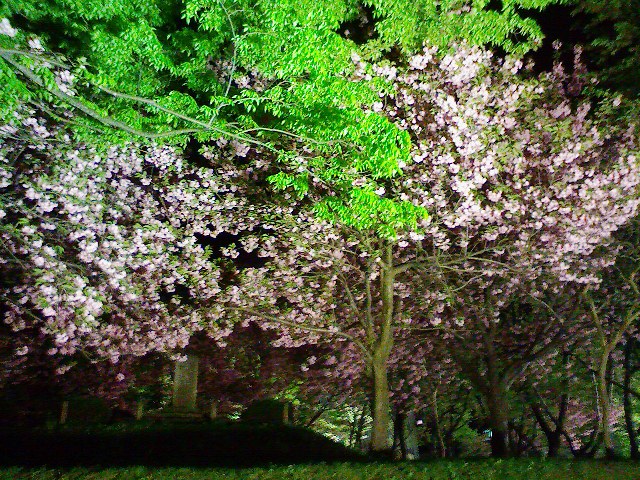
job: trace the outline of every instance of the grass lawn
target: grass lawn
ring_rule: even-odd
[[[202,480],[206,479],[269,480],[353,480],[357,479],[374,480],[414,479],[429,480],[596,480],[640,480],[640,463],[622,462],[577,461],[563,460],[556,461],[524,459],[505,460],[492,460],[379,463],[353,463],[315,464],[237,469],[215,468],[163,468],[135,467],[102,469],[76,468],[67,470],[10,468],[0,469],[0,479],[67,480],[85,479],[100,480],[139,480],[143,479],[156,480],[183,479]]]

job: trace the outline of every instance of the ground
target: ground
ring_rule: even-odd
[[[156,480],[183,479],[194,480],[217,479],[240,480],[392,480],[410,479],[418,480],[640,480],[640,463],[622,462],[607,463],[595,461],[579,461],[563,460],[555,461],[532,459],[511,459],[505,460],[448,461],[381,463],[347,463],[299,465],[238,469],[155,468],[135,467],[112,469],[73,469],[69,470],[41,469],[33,470],[14,468],[0,470],[0,479],[65,480],[120,480]]]

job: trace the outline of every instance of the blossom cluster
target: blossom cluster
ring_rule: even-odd
[[[35,327],[46,336],[49,354],[71,355],[80,351],[116,362],[121,356],[132,355],[141,356],[151,351],[175,351],[187,345],[193,332],[207,327],[220,340],[229,330],[219,310],[223,289],[220,282],[223,268],[198,238],[220,232],[253,228],[255,222],[246,216],[245,202],[233,194],[236,189],[212,169],[189,167],[178,152],[168,147],[128,145],[99,148],[74,143],[62,129],[53,127],[35,113],[25,110],[14,133],[5,135],[0,146],[0,174],[3,194],[1,239],[3,244],[2,269],[10,284],[3,291],[3,300],[7,306],[3,321],[16,332]],[[24,356],[33,345],[16,345],[16,353]]]

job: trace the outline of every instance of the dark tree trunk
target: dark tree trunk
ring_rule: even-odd
[[[542,430],[546,438],[548,447],[547,454],[547,458],[554,458],[558,456],[559,451],[564,428],[564,421],[568,404],[568,394],[563,394],[560,399],[559,412],[556,420],[552,420],[556,428],[552,428],[551,424],[546,421],[541,408],[537,403],[532,403],[532,409],[535,419]]]
[[[583,445],[580,449],[572,451],[572,452],[576,458],[594,458],[602,442],[603,435],[599,431],[594,431],[594,434],[592,434],[588,442]]]
[[[596,384],[599,404],[601,412],[601,425],[602,439],[605,451],[605,458],[610,459],[615,458],[616,454],[611,431],[611,404],[609,396],[609,383],[607,377],[610,363],[609,352],[605,351],[600,360]]]
[[[404,413],[396,413],[394,421],[394,442],[393,446],[394,454],[394,458],[399,459],[406,459],[407,453],[407,448],[405,434],[404,429],[404,425],[406,417]]]
[[[415,415],[412,411],[406,414],[402,413],[396,413],[394,421],[394,442],[393,446],[394,452],[394,458],[405,460],[415,460],[419,458],[417,432],[415,422]]]
[[[638,444],[637,435],[633,420],[633,414],[632,403],[630,394],[631,382],[634,371],[631,364],[631,359],[635,342],[631,337],[628,337],[625,349],[624,365],[623,396],[625,423],[629,440],[630,448],[630,457],[633,459],[640,459],[640,452]]]
[[[561,444],[560,439],[560,435],[555,434],[548,438],[548,447],[547,458],[555,458],[558,456],[559,450]]]
[[[438,447],[438,456],[445,459],[446,455],[447,449],[446,449],[443,437],[439,411],[438,407],[437,396],[437,390],[434,390],[433,399],[434,420],[434,424]]]
[[[527,420],[531,417],[526,417],[524,410],[518,422],[515,421],[509,422],[510,426],[510,431],[513,432],[513,440],[510,447],[510,453],[518,458],[534,447],[534,442],[532,437],[527,432]],[[534,419],[533,426],[535,427],[536,423]]]
[[[507,432],[505,427],[504,429],[501,427],[493,426],[491,432],[491,439],[490,443],[491,447],[491,453],[492,457],[497,458],[503,458],[507,457],[509,452],[508,448],[507,437]]]
[[[491,437],[490,441],[492,458],[504,458],[509,456],[508,439],[508,406],[505,400],[506,393],[499,386],[499,382],[486,389],[487,401],[487,407],[489,416],[488,420],[491,431]]]

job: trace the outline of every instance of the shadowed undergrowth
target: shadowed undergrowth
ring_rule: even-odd
[[[245,467],[268,464],[328,461],[351,461],[363,459],[361,455],[323,436],[303,428],[271,425],[258,425],[240,422],[227,424],[177,425],[169,424],[124,430],[112,429],[76,430],[61,430],[56,432],[4,430],[0,432],[0,465],[35,467],[39,466],[58,467],[99,466],[103,467],[141,465],[157,467],[163,466],[188,467]]]
[[[640,462],[621,461],[617,462],[532,459],[528,458],[501,460],[485,459],[463,460],[437,460],[422,462],[376,462],[305,428],[244,422],[220,424],[136,424],[53,431],[0,430],[0,479],[65,480],[88,479],[97,480],[176,479],[297,480],[376,480],[415,479],[430,480],[640,480]]]

